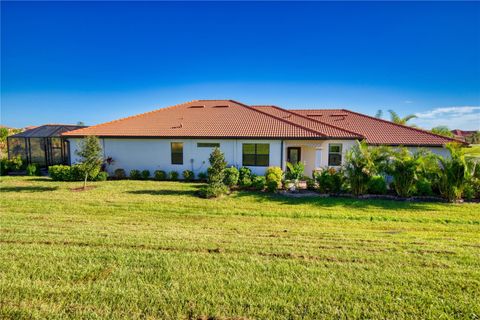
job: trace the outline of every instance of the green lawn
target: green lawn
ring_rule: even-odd
[[[423,318],[440,319],[453,318],[476,319],[480,318],[480,204],[443,204],[325,198],[308,198],[294,199],[266,194],[242,192],[216,200],[206,200],[193,196],[198,184],[146,181],[114,181],[91,183],[97,188],[83,192],[73,192],[81,183],[52,182],[47,178],[24,178],[2,177],[0,184],[0,318],[139,318],[146,319],[197,318],[258,319],[381,318],[398,319]]]

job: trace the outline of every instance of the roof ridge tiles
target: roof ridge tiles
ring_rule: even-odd
[[[250,110],[266,115],[270,117],[289,124],[302,129],[324,137],[328,137],[327,135],[316,130],[308,128],[304,126],[298,124],[270,114],[263,111],[258,110],[242,103],[238,102],[234,100],[229,100],[244,107]]]
[[[328,126],[339,130],[342,131],[352,134],[357,137],[365,138],[364,136],[357,132],[341,128],[337,126],[320,121],[319,120],[310,118],[306,116],[304,116],[293,111],[292,111],[276,106],[273,105],[269,107],[271,107],[275,108],[279,110],[284,111],[288,113],[293,114],[302,118]]]
[[[397,123],[383,119],[360,113],[346,109],[340,109],[343,111],[354,114],[374,120],[380,121],[382,122],[391,124],[401,128],[413,130],[418,132],[425,133],[436,136],[440,138],[453,140],[454,141],[463,144],[465,144],[465,142],[457,139],[444,136],[431,132],[426,130]]]

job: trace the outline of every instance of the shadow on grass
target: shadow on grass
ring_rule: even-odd
[[[163,190],[142,190],[126,191],[126,193],[141,195],[169,195],[173,196],[186,195],[195,196],[195,190],[173,190],[165,189]]]
[[[33,186],[9,186],[7,187],[1,187],[0,189],[0,193],[3,192],[47,192],[54,191],[58,189],[58,187],[53,187]]]
[[[250,198],[257,202],[273,202],[288,205],[309,205],[321,207],[339,207],[360,209],[365,208],[376,208],[388,210],[416,210],[431,211],[436,209],[430,206],[437,203],[416,202],[374,199],[363,199],[343,197],[329,197],[323,198],[318,196],[301,197],[297,198],[276,194],[247,191],[239,191],[234,196],[238,198]]]

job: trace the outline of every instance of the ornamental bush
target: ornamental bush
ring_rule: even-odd
[[[72,181],[71,168],[70,166],[64,165],[56,165],[52,166],[48,166],[48,173],[52,180],[57,181]]]
[[[230,168],[226,168],[224,171],[225,175],[224,180],[224,184],[231,188],[237,185],[239,180],[239,175],[240,175],[239,171],[236,167],[232,166]]]
[[[27,165],[26,170],[26,175],[29,176],[39,176],[40,174],[40,169],[38,164],[34,163]]]
[[[154,179],[159,181],[163,181],[167,179],[167,175],[165,171],[161,170],[155,170],[154,173]]]
[[[282,188],[283,170],[279,167],[268,167],[265,174],[266,179],[266,183],[268,191],[273,192],[277,190]]]
[[[148,170],[143,170],[141,173],[141,178],[144,180],[146,180],[150,178],[150,171]]]
[[[124,169],[120,168],[119,168],[114,171],[114,175],[115,179],[125,179],[126,177],[126,173]]]
[[[104,171],[102,171],[97,174],[97,176],[92,180],[95,181],[106,181],[108,178],[108,173]]]
[[[368,193],[382,195],[387,193],[387,185],[384,177],[379,175],[376,175],[371,178],[368,184]]]
[[[208,178],[208,174],[205,172],[200,172],[198,175],[198,180],[204,182],[206,182]]]
[[[327,169],[323,169],[314,173],[314,176],[317,183],[319,192],[322,193],[340,193],[344,179],[343,171],[337,170],[333,168],[329,168]]]
[[[168,179],[172,181],[178,181],[179,175],[180,174],[176,171],[170,171],[168,175]]]
[[[142,176],[141,177],[141,172],[138,170],[134,169],[130,171],[129,178],[135,180],[140,180]]]
[[[184,181],[189,182],[194,180],[195,176],[194,177],[194,172],[190,170],[184,170],[182,174],[183,176]]]
[[[252,178],[252,182],[251,187],[255,190],[259,191],[263,191],[265,188],[266,184],[266,180],[265,176],[255,176]]]
[[[250,169],[246,167],[241,167],[239,171],[239,180],[238,182],[240,187],[245,188],[247,188],[251,186],[252,182],[252,174]]]

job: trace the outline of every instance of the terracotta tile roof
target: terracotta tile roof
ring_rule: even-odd
[[[62,135],[70,137],[92,135],[110,137],[163,137],[234,138],[275,138],[298,139],[366,139],[369,144],[405,145],[439,146],[455,140],[441,136],[422,130],[394,123],[343,109],[311,110],[287,110],[274,106],[248,106],[233,100],[196,100],[185,103],[105,123],[64,133]]]
[[[228,138],[238,137],[261,138],[323,138],[336,137],[331,134],[340,133],[351,136],[351,133],[345,133],[340,129],[333,130],[327,125],[322,126],[327,130],[313,129],[264,112],[232,100],[197,100],[113,121],[65,133],[64,136],[81,136],[90,135],[128,137],[218,137]]]
[[[253,105],[251,107],[269,114],[286,120],[296,124],[320,132],[325,132],[328,136],[338,138],[351,138],[360,139],[364,138],[362,135],[344,128],[343,129],[333,125],[312,119],[288,110],[283,109],[277,106],[267,106]]]
[[[462,141],[457,140],[438,135],[424,130],[394,123],[389,121],[343,109],[313,109],[309,110],[289,110],[292,112],[326,123],[334,125],[341,128],[351,130],[364,136],[369,144],[417,146],[440,146],[453,141],[462,143]]]

